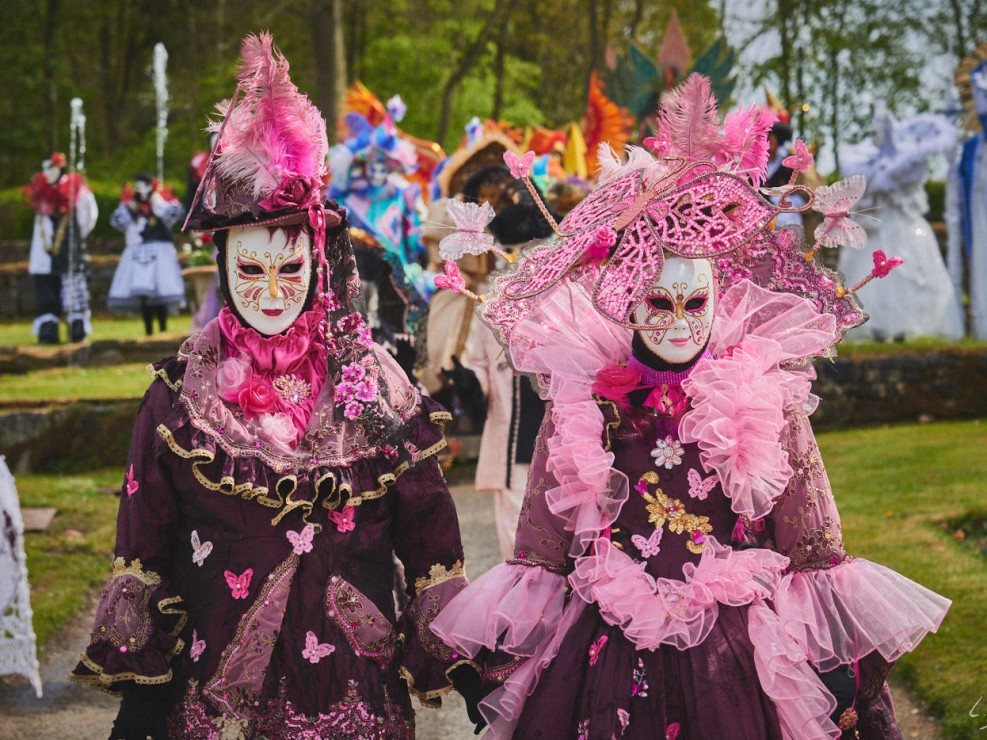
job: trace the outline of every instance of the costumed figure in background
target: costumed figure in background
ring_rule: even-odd
[[[215,266],[216,251],[212,243],[212,236],[210,232],[192,233],[190,240],[190,244],[182,249],[190,248],[195,255],[211,252],[211,261],[207,264],[192,264],[182,272],[184,277],[192,276],[197,292],[197,306],[192,318],[192,326],[194,330],[200,329],[217,316],[223,304],[219,291],[218,272]],[[216,141],[216,134],[209,134],[209,151],[201,150],[195,153],[190,160],[187,175],[186,192],[184,202],[185,211],[189,212],[200,182],[203,177]],[[210,272],[213,277],[211,283],[203,283],[209,287],[200,288],[199,280],[208,279]]]
[[[799,229],[771,230],[773,218],[793,205],[785,196],[774,206],[755,188],[763,182],[772,114],[752,109],[732,112],[721,123],[707,79],[695,74],[663,99],[658,134],[622,163],[602,152],[601,185],[557,226],[558,239],[530,250],[494,282],[480,313],[502,341],[512,366],[533,376],[550,405],[537,441],[512,559],[490,570],[456,597],[431,626],[457,652],[478,658],[492,691],[480,706],[494,738],[836,738],[844,731],[865,738],[899,737],[885,678],[894,661],[940,625],[950,602],[887,568],[845,554],[834,500],[808,420],[817,400],[811,393],[812,357],[831,355],[843,331],[865,319],[852,294],[867,281],[886,274],[896,262],[875,251],[875,268],[849,289],[800,250]],[[846,218],[802,188],[802,199],[824,210],[832,236],[846,229]],[[511,164],[517,176],[527,175],[523,162]]]
[[[419,166],[415,146],[398,135],[395,125],[403,116],[406,107],[396,95],[388,103],[388,114],[378,126],[373,126],[360,113],[350,113],[344,118],[349,133],[346,140],[330,149],[331,184],[328,195],[346,208],[363,289],[367,318],[378,339],[391,346],[401,365],[410,373],[417,359],[415,336],[428,311],[429,282],[419,261],[423,248],[420,242],[420,209],[424,210],[420,187],[405,179]]]
[[[125,247],[113,277],[108,296],[108,307],[115,311],[140,311],[147,336],[152,335],[154,319],[158,321],[160,331],[167,331],[167,314],[185,304],[185,285],[170,229],[184,216],[184,208],[168,188],[162,188],[158,182],[147,173],[141,173],[123,188],[119,204],[111,217],[111,225],[125,235]]]
[[[35,215],[29,261],[29,273],[33,276],[35,299],[35,317],[32,329],[41,344],[59,344],[59,321],[65,312],[70,342],[81,342],[92,332],[87,275],[87,258],[85,240],[95,226],[98,215],[97,202],[82,173],[66,171],[67,161],[64,154],[56,152],[42,162],[42,169],[22,191]]]
[[[921,114],[899,122],[885,109],[875,115],[872,138],[841,152],[842,173],[848,176],[861,175],[866,178],[866,190],[855,209],[867,215],[863,223],[867,235],[860,234],[860,247],[867,240],[876,244],[893,246],[897,255],[904,260],[893,281],[881,282],[868,289],[864,306],[869,316],[869,321],[849,334],[851,339],[900,340],[924,336],[958,340],[964,335],[960,306],[936,238],[923,214],[929,209],[924,186],[928,173],[927,158],[953,151],[956,144],[955,129],[943,115]],[[860,274],[870,268],[871,258],[867,252],[857,249],[842,249],[839,253],[839,270],[847,275]]]
[[[964,60],[957,71],[956,80],[965,112],[964,127],[972,135],[963,144],[960,160],[950,173],[947,200],[947,217],[950,238],[949,269],[957,294],[962,296],[964,284],[964,263],[966,268],[966,286],[969,297],[970,333],[979,339],[987,339],[987,42],[981,42],[972,56]]]
[[[789,149],[793,133],[787,122],[779,120],[772,125],[768,135],[768,162],[766,167],[764,187],[773,189],[783,187],[788,184],[793,174],[791,167],[787,167],[783,163],[790,155]],[[791,225],[803,226],[803,215],[801,211],[795,210],[778,213],[776,225],[780,227]],[[779,202],[781,195],[768,195],[769,200],[775,205]],[[804,204],[797,193],[793,193],[792,197],[800,206]]]
[[[417,392],[391,357],[372,341],[370,329],[355,308],[360,286],[343,210],[324,204],[326,129],[320,113],[290,82],[287,62],[265,34],[244,40],[237,92],[230,104],[220,108],[219,140],[186,225],[216,232],[223,291],[228,303],[216,320],[184,342],[178,356],[158,363],[136,423],[121,501],[113,574],[103,591],[90,643],[72,677],[124,695],[111,738],[164,736],[188,738],[414,738],[409,688],[432,707],[450,686],[448,676],[476,676],[476,671],[428,631],[431,618],[467,583],[455,509],[434,454],[444,446],[441,429],[449,414]],[[410,601],[402,615],[394,613],[392,551],[405,563]]]

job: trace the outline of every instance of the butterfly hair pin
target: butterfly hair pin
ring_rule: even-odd
[[[521,156],[509,150],[503,154],[504,161],[510,171],[512,176],[522,181],[529,191],[542,214],[555,233],[559,231],[558,224],[547,208],[529,176],[530,170],[534,161],[535,156],[534,152],[530,150]]]
[[[494,236],[486,231],[487,226],[495,217],[495,212],[488,202],[478,203],[450,200],[447,205],[447,212],[458,230],[444,237],[439,244],[440,256],[445,260],[457,260],[467,254],[480,255],[491,250],[512,264],[517,258],[496,246]]]
[[[466,283],[457,264],[452,261],[446,261],[444,265],[444,275],[437,275],[434,279],[436,287],[449,290],[460,293],[477,302],[486,302],[485,297],[476,294],[466,288]]]
[[[789,168],[793,171],[789,181],[788,185],[794,185],[799,174],[805,172],[810,169],[814,161],[814,157],[812,153],[801,139],[796,139],[793,149],[793,153],[782,161],[782,166]]]
[[[804,255],[808,262],[821,247],[835,248],[842,245],[861,250],[866,244],[867,238],[866,231],[849,217],[850,212],[863,195],[866,187],[866,178],[862,175],[856,175],[837,182],[829,186],[816,188],[812,208],[824,216],[824,221],[815,231],[815,245]]]
[[[875,278],[884,278],[894,269],[904,263],[901,257],[887,257],[883,250],[878,249],[874,251],[872,257],[874,265],[870,273],[849,289],[844,289],[841,285],[837,291],[837,296],[841,298],[846,295],[854,293]]]

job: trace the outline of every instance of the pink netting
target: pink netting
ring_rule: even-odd
[[[906,652],[912,651],[928,633],[937,631],[950,605],[949,600],[883,566],[865,560],[853,559],[826,570],[809,570],[788,574],[780,585],[775,600],[775,607],[787,633],[804,647],[813,663],[822,671],[832,670],[839,665],[847,665],[875,650],[888,662],[894,662]]]
[[[754,657],[757,673],[762,689],[775,703],[784,738],[795,740],[820,740],[840,737],[840,731],[828,716],[836,709],[836,701],[806,660],[804,652],[785,632],[776,614],[764,602],[754,602],[748,612],[748,632],[755,650]]]
[[[445,642],[471,658],[483,648],[500,649],[519,656],[531,656],[562,616],[565,598],[566,578],[540,567],[502,563],[487,572],[449,602],[431,625],[431,630]]]
[[[699,645],[708,635],[718,617],[718,603],[738,607],[760,598],[771,598],[789,561],[777,553],[763,549],[736,551],[720,545],[711,537],[698,564],[687,563],[683,569],[685,580],[654,578],[643,570],[643,563],[637,562],[602,538],[594,543],[593,553],[579,558],[569,579],[575,594],[588,603],[597,603],[603,620],[618,627],[640,649],[654,650],[664,644],[683,650]]]
[[[707,471],[715,470],[735,512],[757,520],[768,513],[791,479],[792,471],[781,440],[786,424],[785,411],[796,409],[814,411],[816,400],[811,393],[812,368],[797,369],[812,355],[821,353],[836,339],[835,320],[831,315],[820,316],[809,302],[790,294],[776,294],[744,280],[727,291],[718,303],[709,346],[715,359],[699,364],[682,386],[693,404],[680,423],[679,435],[682,441],[699,443],[701,459]]]

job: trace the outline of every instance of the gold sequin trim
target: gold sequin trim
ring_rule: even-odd
[[[428,576],[418,577],[415,582],[416,594],[420,595],[425,591],[435,587],[447,581],[457,578],[465,578],[465,564],[461,561],[456,561],[448,570],[444,565],[436,563],[431,566]]]
[[[695,554],[700,554],[705,550],[706,536],[713,532],[707,516],[699,516],[686,512],[685,507],[681,500],[668,497],[660,488],[656,488],[653,495],[646,491],[647,484],[656,485],[659,481],[658,475],[653,471],[646,471],[639,480],[640,492],[647,503],[646,508],[649,514],[649,523],[653,523],[657,530],[667,525],[668,530],[676,534],[687,534],[686,549]]]

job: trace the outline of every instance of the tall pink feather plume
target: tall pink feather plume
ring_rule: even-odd
[[[694,72],[682,84],[665,94],[659,112],[659,127],[671,140],[670,155],[683,157],[690,160],[703,159],[715,159],[723,150],[723,137],[721,132],[716,100],[711,90],[709,78]]]
[[[241,66],[238,75],[238,98],[232,109],[227,106],[217,106],[220,113],[225,113],[227,119],[216,157],[217,172],[223,180],[251,183],[255,199],[267,197],[288,177],[299,176],[316,180],[322,178],[328,146],[325,123],[318,109],[293,84],[289,75],[289,63],[274,45],[270,33],[262,32],[259,36],[249,35],[244,40],[241,51]]]
[[[772,126],[778,119],[777,115],[769,109],[753,106],[746,109],[739,109],[727,114],[724,123],[724,148],[715,161],[719,165],[734,164],[729,168],[736,173],[747,175],[754,186],[759,186],[764,180],[764,174],[768,159],[768,134]]]

